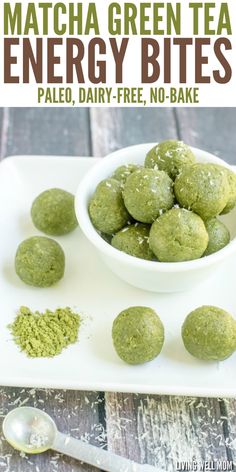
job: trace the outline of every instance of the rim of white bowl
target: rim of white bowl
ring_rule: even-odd
[[[88,191],[91,178],[99,174],[99,169],[103,169],[110,166],[119,156],[136,148],[149,148],[154,147],[158,143],[142,143],[142,144],[126,147],[109,154],[87,172],[78,187],[75,197],[75,209],[78,219],[80,228],[91,243],[105,255],[131,266],[135,268],[146,269],[156,272],[179,272],[190,271],[196,269],[208,267],[224,260],[229,255],[236,251],[236,238],[232,239],[229,244],[217,252],[203,258],[181,262],[168,262],[150,261],[138,258],[127,254],[115,248],[105,241],[99,234],[91,222],[84,196]],[[232,170],[230,165],[221,159],[206,151],[190,146],[194,153],[203,154],[208,162],[217,163],[226,167]],[[102,181],[107,176],[102,176],[101,179]],[[107,178],[111,175],[108,170]]]

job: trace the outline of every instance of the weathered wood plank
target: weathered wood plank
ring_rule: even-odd
[[[218,108],[214,109],[210,108],[178,108],[176,111],[178,122],[178,126],[181,138],[191,145],[195,146],[213,153],[232,164],[236,164],[236,144],[235,135],[236,113],[236,108]]]
[[[42,389],[1,388],[0,393],[0,429],[3,418],[12,408],[19,406],[34,406],[43,409],[52,416],[55,420],[59,430],[65,433],[84,440],[99,447],[106,445],[106,433],[104,429],[104,424],[100,422],[99,415],[99,409],[101,404],[103,409],[103,399],[100,394],[92,392],[81,392],[60,390]],[[95,472],[97,469],[87,466],[67,457],[52,451],[39,455],[23,455],[12,449],[1,434],[0,439],[0,468],[1,472],[56,472]]]
[[[118,148],[145,142],[155,142],[161,139],[176,138],[176,131],[175,118],[172,109],[159,109],[151,108],[145,109],[130,108],[126,109],[118,108],[94,108],[90,110],[91,124],[91,134],[93,154],[98,157],[103,156],[118,149]]]
[[[233,462],[234,466],[236,466],[236,399],[223,399],[221,403],[222,418],[224,418],[224,428],[225,440],[227,448],[227,453],[228,461]]]
[[[2,151],[4,144],[4,127],[3,122],[4,108],[0,108],[0,161],[2,157]]]
[[[91,154],[90,143],[89,116],[89,109],[81,108],[72,109],[62,108],[5,108],[3,114],[3,118],[1,148],[1,157],[18,154],[71,155],[85,156]]]
[[[156,465],[160,470],[172,472],[177,469],[177,462],[191,462],[196,461],[200,463],[204,461],[227,460],[226,447],[226,442],[223,432],[223,424],[226,418],[222,416],[219,402],[212,399],[202,399],[179,397],[166,397],[119,394],[106,394],[107,424],[108,448],[141,462]]]

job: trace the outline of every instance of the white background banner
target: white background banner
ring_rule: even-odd
[[[189,2],[185,0],[174,2],[113,2],[106,0],[95,1],[95,7],[87,0],[80,2],[30,2],[24,1],[18,2],[12,1],[0,3],[0,62],[0,106],[178,106],[229,107],[236,106],[236,81],[235,74],[236,34],[235,30],[236,20],[235,0],[224,2]],[[118,56],[122,43],[125,50],[123,56]],[[6,4],[10,5],[10,15],[6,14],[7,8]],[[155,51],[153,63],[150,58]],[[227,10],[230,20],[227,25]],[[96,30],[96,18],[99,30]],[[182,44],[185,38],[187,44]],[[178,25],[178,12],[180,21]]]

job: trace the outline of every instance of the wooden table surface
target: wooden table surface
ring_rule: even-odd
[[[236,461],[236,401],[227,399],[187,398],[162,396],[70,391],[5,387],[0,389],[0,412],[1,420],[8,411],[17,406],[30,405],[43,408],[55,418],[59,429],[64,432],[137,461],[151,464],[166,472],[177,471],[177,461]],[[236,164],[236,109],[198,109],[190,108],[174,109],[168,108],[162,109],[80,108],[82,109],[42,108],[0,109],[1,130],[0,139],[0,159],[16,154],[29,154],[102,156],[123,146],[172,138],[180,138],[192,145],[214,153],[232,164]],[[0,452],[0,472],[94,472],[98,470],[55,453],[50,452],[37,456],[24,456],[12,450],[1,435]]]

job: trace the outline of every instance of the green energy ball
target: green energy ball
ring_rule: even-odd
[[[218,251],[227,245],[230,241],[230,233],[227,227],[220,221],[215,218],[206,221],[205,224],[208,233],[209,239],[208,245],[206,250],[204,254],[202,255],[206,256],[214,253]]]
[[[113,343],[118,356],[124,361],[129,364],[141,364],[152,360],[161,353],[164,341],[164,327],[159,317],[152,308],[138,306],[140,307],[131,307],[121,312],[116,318],[113,323],[112,332]]]
[[[228,180],[225,174],[217,165],[205,163],[206,164],[198,163],[184,168],[181,173],[176,179],[174,186],[175,195],[180,205],[181,206],[195,212],[205,220],[216,216],[222,212],[228,202],[229,196],[229,187]]]
[[[222,214],[226,214],[228,213],[235,207],[236,203],[236,175],[234,172],[227,168],[222,166],[221,168],[224,170],[224,174],[225,173],[228,180],[229,188],[229,197],[226,205],[221,213]]]
[[[158,218],[153,224],[150,231],[149,240],[150,248],[160,262],[177,262],[193,260],[201,257],[206,249],[208,244],[208,234],[203,221],[199,216],[192,212],[184,209],[177,208],[173,208]]]
[[[35,236],[23,241],[18,247],[15,258],[15,269],[17,274],[22,281],[29,285],[32,285],[38,287],[48,287],[59,281],[64,276],[65,262],[65,258],[64,253],[60,245],[55,241],[49,238],[41,236]]]
[[[195,357],[202,360],[223,360],[232,355],[236,348],[236,323],[232,316],[224,310],[214,306],[202,306],[191,312],[186,318],[182,327],[182,337],[184,345],[188,352]]]
[[[130,217],[126,208],[125,207],[122,195],[122,189],[120,184],[117,180],[110,178],[99,183],[93,195],[89,204],[89,212],[91,220],[96,229],[104,233],[109,234],[115,233],[124,227],[128,222]]]
[[[181,141],[172,140],[168,140],[160,143],[153,147],[148,153],[145,160],[145,167],[151,168],[155,168],[167,172],[169,176],[173,179],[179,174],[186,165],[192,165],[195,161],[195,157],[190,147]]]
[[[135,224],[127,226],[113,236],[111,243],[113,247],[130,255],[136,257],[143,259],[150,260],[154,260],[154,255],[149,247],[149,238],[150,226],[143,224],[139,223],[135,223]]]
[[[141,167],[135,164],[125,164],[127,165],[123,165],[117,168],[112,175],[112,179],[113,178],[117,180],[123,185],[124,185],[127,179],[132,173],[140,168]]]
[[[111,241],[113,236],[105,233],[99,232],[99,233],[103,240],[107,242],[109,244],[111,244]]]
[[[66,234],[74,230],[78,224],[75,213],[74,206],[74,196],[70,193],[64,190],[57,188],[52,188],[41,193],[34,201],[31,208],[31,215],[33,222],[37,229],[49,235],[53,235],[58,236]]]
[[[169,176],[165,172],[152,169],[147,169],[143,168],[136,171],[129,176],[124,186],[123,195],[126,208],[134,219],[143,223],[152,223],[161,214],[173,206],[174,200],[173,187],[173,183]]]

